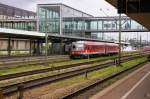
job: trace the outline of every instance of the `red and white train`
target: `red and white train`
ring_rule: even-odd
[[[150,52],[150,46],[144,46],[142,50],[144,52]]]
[[[74,57],[78,56],[83,57],[87,57],[89,55],[95,55],[110,54],[117,54],[119,52],[119,48],[118,44],[114,43],[99,42],[85,41],[76,41],[78,42],[73,42],[71,47],[71,51],[70,53],[71,57]]]

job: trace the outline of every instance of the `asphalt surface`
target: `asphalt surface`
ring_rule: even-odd
[[[98,93],[92,97],[90,98],[93,99],[150,99],[150,63],[147,64],[134,72],[130,74],[130,75],[115,83],[102,91]]]
[[[135,85],[130,89],[132,90],[130,90],[120,99],[150,99],[150,72],[148,73]]]

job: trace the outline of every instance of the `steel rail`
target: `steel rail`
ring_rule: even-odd
[[[31,65],[39,65],[49,63],[57,62],[58,60],[56,59],[60,58],[58,59],[63,59],[59,61],[59,62],[67,60],[69,60],[69,58],[67,57],[61,57],[55,58],[57,57],[53,58],[55,57],[50,58],[52,57],[48,58],[48,61],[46,62],[45,63],[45,59],[41,58],[33,60],[31,59],[30,58],[25,60],[13,62],[7,63],[9,62],[1,63],[0,64],[0,68],[5,68],[9,67],[18,66]]]
[[[38,86],[43,85],[49,83],[50,83],[61,80],[73,77],[84,74],[86,72],[90,72],[100,69],[105,68],[116,64],[113,62],[109,62],[107,63],[106,63],[98,65],[85,68],[81,69],[74,70],[67,72],[62,73],[54,75],[53,75],[46,77],[35,79],[28,81],[20,83],[10,85],[1,87],[0,89],[2,89],[5,96],[6,95],[7,95],[17,91],[19,89],[17,89],[20,84],[23,84],[23,88],[25,89],[29,89],[29,88]],[[136,57],[132,57],[128,58],[121,61],[124,62],[135,58]]]

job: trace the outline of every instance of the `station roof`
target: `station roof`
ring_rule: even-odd
[[[0,36],[3,37],[3,36],[6,37],[14,37],[19,38],[17,37],[22,38],[38,38],[36,39],[40,38],[43,38],[44,40],[45,34],[46,33],[42,33],[34,31],[28,31],[22,30],[12,29],[0,28]],[[54,34],[50,33],[48,35],[49,37],[56,38],[56,39],[59,38],[65,39],[78,40],[84,40],[91,41],[106,42],[112,42],[110,41],[105,41],[97,39],[88,38],[80,37],[73,36],[59,35]]]
[[[46,33],[41,33],[33,31],[28,31],[22,30],[12,29],[0,28],[0,33],[14,34],[17,35],[27,35],[31,36],[29,35],[34,36],[44,36],[45,34]]]
[[[77,40],[90,41],[104,42],[114,43],[115,42],[102,40],[90,38],[80,37],[73,36],[59,35],[55,35],[49,34],[49,37],[61,38],[66,39]]]
[[[34,31],[28,31],[22,30],[12,29],[0,28],[0,35],[5,37],[6,35],[7,37],[10,36],[14,37],[27,38],[25,37],[36,38],[34,37],[38,38],[42,37],[46,34],[42,33],[41,33]]]

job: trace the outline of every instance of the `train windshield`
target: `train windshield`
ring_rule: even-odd
[[[76,46],[74,45],[72,45],[72,49],[76,49]]]
[[[75,44],[73,44],[72,47],[73,50],[83,50],[84,47],[83,44],[77,43]]]

